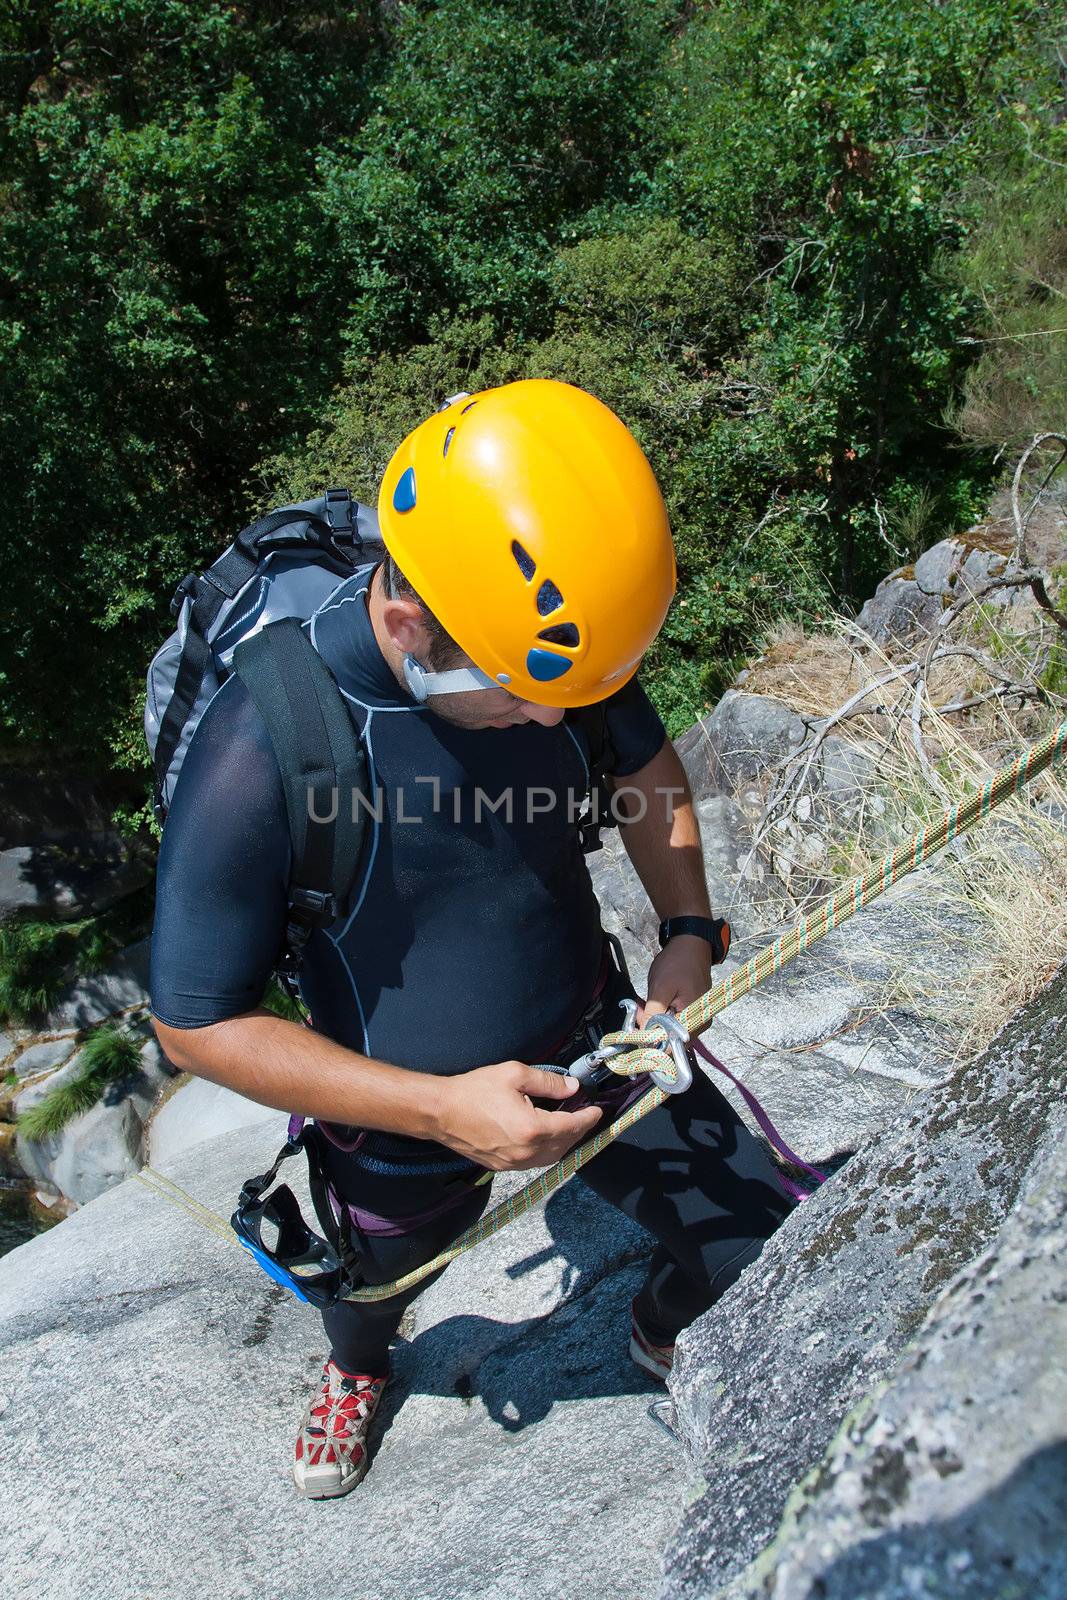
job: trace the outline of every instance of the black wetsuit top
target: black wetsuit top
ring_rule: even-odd
[[[379,650],[366,607],[371,568],[340,585],[310,621],[310,636],[336,678],[365,741],[375,802],[351,913],[309,940],[300,985],[318,1031],[345,1045],[413,1070],[450,1074],[504,1059],[544,1060],[575,1021],[593,988],[601,956],[600,918],[574,820],[588,781],[584,736],[569,723],[472,730],[455,727],[412,699],[398,683]],[[206,709],[190,745],[163,835],[159,864],[151,979],[152,1013],[169,1026],[194,1029],[243,1013],[260,1003],[285,932],[290,845],[281,780],[266,729],[241,680],[231,677]],[[656,755],[665,737],[661,722],[635,681],[608,704],[618,776],[636,772]]]

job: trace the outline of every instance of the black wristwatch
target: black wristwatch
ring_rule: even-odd
[[[731,932],[729,924],[722,918],[714,919],[696,916],[677,916],[661,922],[659,929],[659,941],[662,948],[671,938],[681,935],[689,935],[701,938],[710,944],[712,951],[712,964],[720,964],[726,957],[730,944]]]

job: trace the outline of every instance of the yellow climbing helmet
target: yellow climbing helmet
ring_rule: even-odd
[[[580,388],[551,380],[526,380],[456,398],[414,430],[397,449],[384,475],[378,506],[382,538],[398,566],[448,633],[484,673],[522,700],[563,707],[595,703],[627,682],[661,627],[675,589],[676,567],[667,513],[656,479],[637,441],[609,408]]]

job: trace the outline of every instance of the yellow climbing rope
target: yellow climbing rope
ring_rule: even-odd
[[[754,956],[727,979],[715,985],[678,1015],[678,1021],[691,1037],[703,1031],[718,1014],[891,887],[951,841],[987,817],[994,808],[1018,792],[1067,750],[1067,726],[1065,722],[986,782],[975,794],[947,809],[938,822],[930,824],[869,871],[850,882],[786,934]],[[423,1280],[488,1238],[556,1191],[596,1154],[668,1098],[668,1092],[653,1085],[627,1112],[485,1215],[450,1246],[422,1266],[388,1284],[354,1290],[345,1298],[358,1302],[374,1302],[389,1298]],[[625,1047],[625,1053],[607,1063],[619,1075],[634,1076],[656,1069],[670,1074],[670,1054],[639,1031],[605,1034],[602,1044]]]
[[[994,808],[1016,794],[1067,750],[1067,721],[987,781],[977,792],[946,810],[943,816],[885,857],[883,861],[836,892],[822,906],[688,1006],[676,1019],[691,1038],[700,1033],[728,1006],[774,974],[956,838],[986,818]],[[344,1298],[356,1302],[380,1302],[416,1285],[497,1232],[555,1192],[600,1151],[669,1098],[667,1090],[654,1086],[613,1122],[490,1211],[445,1249],[420,1267],[387,1284],[354,1289]],[[667,1080],[672,1074],[671,1056],[662,1037],[653,1045],[647,1032],[632,1030],[605,1034],[603,1045],[619,1047],[621,1053],[607,1063],[616,1074],[634,1076],[654,1071]],[[146,1166],[137,1176],[173,1203],[183,1205],[206,1226],[233,1237],[222,1218],[200,1205],[170,1180]],[[478,1181],[491,1181],[492,1173]]]

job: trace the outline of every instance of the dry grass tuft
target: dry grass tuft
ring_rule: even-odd
[[[1067,716],[1067,700],[1035,683],[1058,658],[1054,626],[1031,606],[1005,609],[974,605],[954,629],[951,643],[970,651],[935,662],[924,676],[916,652],[883,648],[847,621],[812,636],[795,626],[780,629],[744,684],[746,690],[773,696],[805,715],[829,719],[866,687],[877,686],[832,728],[834,737],[874,758],[875,782],[850,819],[848,833],[834,838],[831,861],[788,885],[803,912],[826,893],[828,869],[835,881],[864,872],[942,811],[949,800],[965,795]],[[1020,1005],[1035,996],[1067,957],[1067,789],[1062,771],[1044,775],[948,851],[917,882],[907,901],[916,921],[916,938],[904,949],[878,951],[891,975],[871,1004],[883,1010],[902,1004],[941,1023],[959,1061],[977,1055]],[[1011,682],[1030,690],[1030,698],[1003,692]],[[787,812],[801,797],[800,786],[786,796]],[[761,848],[772,856],[770,827]]]
[[[767,695],[783,701],[803,715],[827,716],[861,685],[860,667],[846,639],[835,631],[806,632],[800,622],[786,621],[777,625],[768,637],[763,655],[752,666],[743,686],[747,692]]]

